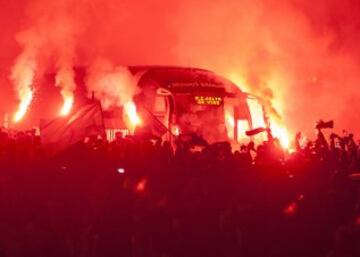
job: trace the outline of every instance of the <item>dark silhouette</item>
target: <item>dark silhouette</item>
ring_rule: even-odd
[[[47,156],[35,131],[18,132],[1,129],[0,134],[0,256],[23,257],[42,256],[81,257],[134,256],[138,257],[149,256],[177,257],[190,256],[238,256],[261,257],[269,256],[316,257],[360,256],[360,197],[358,182],[348,175],[360,170],[359,146],[352,134],[344,133],[343,137],[332,133],[327,141],[322,131],[326,125],[318,127],[317,139],[304,146],[300,142],[301,134],[296,135],[293,153],[288,153],[282,149],[277,139],[270,136],[268,140],[257,146],[252,142],[233,150],[228,142],[221,142],[209,145],[202,139],[193,135],[178,139],[174,146],[156,137],[123,137],[119,134],[113,142],[108,142],[100,137],[90,137],[54,157]]]

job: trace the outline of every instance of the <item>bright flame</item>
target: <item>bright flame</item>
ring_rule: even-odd
[[[247,82],[245,81],[244,76],[242,76],[237,72],[230,72],[227,77],[232,81],[236,83],[236,84],[242,91],[250,93],[252,91]]]
[[[266,127],[266,125],[264,119],[264,115],[263,110],[261,105],[258,101],[257,99],[247,99],[247,103],[248,103],[251,115],[252,124],[253,128]]]
[[[72,108],[74,101],[74,94],[72,92],[64,90],[62,90],[61,93],[62,97],[63,95],[64,102],[61,110],[60,113],[61,116],[65,116],[69,114]]]
[[[280,118],[276,117],[273,117],[272,113],[267,113],[268,117],[269,115],[271,125],[270,126],[273,136],[279,139],[281,145],[284,149],[288,149],[290,145],[290,141],[288,132],[286,128],[277,121]],[[263,108],[260,102],[256,99],[246,99],[251,113],[252,125],[253,128],[266,127],[264,117]],[[229,74],[229,78],[237,84],[241,90],[251,93],[252,92],[251,88],[240,74],[234,72]],[[278,99],[283,97],[280,97],[276,99],[271,99],[271,102],[274,108],[280,113],[283,108],[283,102]],[[269,84],[274,85],[284,83],[283,81],[276,77],[269,80]],[[256,136],[258,140],[265,140],[265,134],[261,134]],[[276,88],[273,85],[272,88]],[[280,92],[277,92],[279,96]]]
[[[270,121],[271,125],[270,126],[272,134],[274,137],[279,139],[281,145],[284,149],[288,149],[290,145],[289,135],[287,130],[284,126],[280,125],[277,121],[277,117],[271,117],[271,114],[270,117]],[[266,125],[264,119],[263,111],[261,106],[257,101],[257,100],[248,99],[248,102],[251,113],[252,119],[252,123],[254,128],[261,127],[266,127]],[[262,134],[261,137],[265,137],[265,134]],[[262,138],[260,139],[264,139],[266,138]],[[260,135],[256,136],[259,137]]]
[[[18,122],[23,118],[26,113],[29,106],[33,98],[33,92],[30,87],[25,87],[20,89],[19,88],[18,95],[19,93],[20,103],[18,109],[13,118],[14,122]]]
[[[249,129],[249,124],[247,120],[238,120],[238,135],[239,139],[246,138],[247,138],[246,134],[246,131],[250,130]]]
[[[261,127],[265,128],[266,126],[264,119],[264,115],[263,110],[261,105],[258,101],[257,99],[247,99],[247,101],[250,111],[251,114],[252,128],[261,128]],[[261,133],[255,136],[256,141],[262,141],[266,140],[266,135],[265,133]]]
[[[125,169],[123,168],[118,168],[117,171],[118,173],[123,174],[125,173]]]
[[[290,142],[288,132],[285,127],[282,126],[278,124],[274,123],[271,124],[271,129],[273,136],[279,139],[281,145],[284,149],[288,149],[290,145]]]
[[[139,116],[138,117],[136,106],[134,102],[133,101],[129,101],[124,104],[124,112],[130,124],[127,124],[130,126],[129,130],[133,133],[136,127],[140,125],[141,125],[142,122]]]
[[[63,100],[63,105],[61,111],[60,109],[60,114],[61,116],[65,116],[69,114],[72,108],[74,101],[74,93],[73,93],[76,88],[76,84],[74,80],[74,71],[71,66],[66,63],[66,64],[61,66],[61,68],[57,71],[56,78],[56,86],[61,88],[61,93]]]
[[[32,86],[36,68],[36,62],[33,56],[26,52],[23,52],[17,59],[15,64],[12,69],[11,80],[13,81],[18,98],[20,102],[17,110],[13,118],[13,122],[18,122],[23,118],[27,111],[30,105],[33,98],[33,91]]]

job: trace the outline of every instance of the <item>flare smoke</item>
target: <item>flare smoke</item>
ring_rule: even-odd
[[[61,90],[60,92],[62,96],[63,100],[63,105],[60,112],[60,115],[64,116],[68,114],[71,110],[72,106],[74,102],[74,92],[76,88],[75,78],[75,74],[73,68],[73,49],[64,48],[66,49],[60,49],[60,53],[58,57],[57,69],[57,73],[55,79],[55,83],[58,88],[59,86]],[[66,44],[72,46],[74,44]]]
[[[115,66],[109,61],[104,59],[97,59],[91,67],[86,82],[89,93],[94,94],[95,98],[99,99],[103,108],[106,110],[112,107],[124,107],[123,118],[128,127],[132,132],[135,130],[136,126],[140,124],[140,119],[137,114],[135,105],[132,99],[138,90],[137,83],[137,78],[133,76],[127,67]]]
[[[33,86],[33,82],[37,65],[36,59],[37,55],[38,46],[38,42],[36,37],[28,31],[18,36],[18,41],[24,45],[23,51],[18,57],[12,69],[11,77],[17,97],[19,101],[19,105],[13,119],[14,123],[20,121],[26,113],[30,105],[33,98],[34,90]],[[25,41],[29,38],[33,39],[30,43]]]
[[[79,23],[74,19],[69,9],[69,4],[73,1],[61,1],[58,3],[49,3],[42,1],[33,1],[27,6],[28,22],[27,27],[18,34],[17,38],[22,48],[21,52],[14,65],[11,77],[14,83],[14,87],[20,101],[19,106],[14,118],[16,122],[22,119],[26,112],[30,104],[33,97],[34,91],[32,87],[37,72],[49,70],[54,66],[56,69],[56,86],[60,87],[60,92],[64,101],[60,114],[65,116],[70,110],[74,100],[74,91],[76,87],[73,70],[76,42],[74,39],[78,35],[79,27]]]
[[[93,64],[89,70],[89,74],[87,78],[86,82],[90,96],[93,92],[95,97],[101,101],[102,106],[105,110],[111,107],[120,107],[131,100],[137,91],[137,82],[135,78],[126,67],[118,66],[114,66],[109,60],[99,59]]]
[[[63,106],[60,112],[60,115],[67,115],[70,111],[72,107],[74,100],[74,93],[73,93],[76,87],[76,85],[74,81],[74,72],[72,68],[73,67],[62,67],[58,72],[56,76],[56,86],[60,87],[61,89],[61,94],[63,98],[64,102]]]
[[[337,129],[349,128],[360,132],[360,122],[354,111],[358,107],[360,75],[358,46],[360,41],[359,30],[360,2],[352,0],[321,0],[317,1],[299,0],[280,1],[258,0],[199,1],[181,0],[168,1],[152,0],[148,1],[130,0],[119,1],[111,0],[64,0],[56,1],[34,0],[23,0],[26,7],[26,17],[17,1],[8,1],[2,6],[0,18],[1,24],[6,24],[0,44],[9,50],[0,52],[0,60],[8,60],[19,52],[13,39],[16,33],[30,27],[38,34],[47,41],[37,53],[41,53],[41,61],[36,59],[31,61],[36,63],[36,71],[48,64],[42,60],[47,59],[57,63],[58,54],[50,54],[60,48],[72,49],[71,65],[89,66],[100,56],[117,65],[140,64],[152,64],[202,67],[210,69],[239,83],[241,88],[264,98],[272,115],[281,118],[291,130],[300,129],[311,133],[315,122],[319,118],[336,120]],[[60,66],[54,65],[61,70]]]

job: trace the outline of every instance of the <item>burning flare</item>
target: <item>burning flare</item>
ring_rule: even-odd
[[[290,143],[288,132],[286,128],[278,124],[273,122],[270,127],[271,127],[271,130],[274,137],[278,138],[283,149],[289,149]]]
[[[61,116],[65,116],[69,114],[72,108],[74,100],[74,94],[72,92],[64,90],[63,91],[62,89],[61,94],[64,100],[64,102],[61,110],[60,113]]]
[[[60,109],[60,114],[61,116],[65,116],[69,114],[72,108],[74,101],[74,95],[73,91],[75,90],[76,86],[74,79],[74,72],[72,68],[65,66],[59,70],[56,76],[56,86],[60,87],[61,89],[61,94],[63,98],[63,105],[61,111]]]
[[[19,122],[25,115],[32,101],[33,97],[33,91],[32,86],[35,72],[36,64],[35,60],[29,56],[23,53],[17,60],[13,68],[11,78],[15,86],[15,90],[17,91],[17,96],[20,101],[18,108],[13,118],[13,122]]]
[[[18,95],[19,93],[20,103],[17,111],[15,114],[13,119],[16,123],[20,121],[25,115],[29,106],[30,105],[33,98],[33,93],[32,89],[28,87],[23,87],[25,88],[19,89]]]
[[[281,111],[283,106],[283,102],[281,101],[282,97],[274,99],[272,95],[271,97],[256,88],[251,88],[244,78],[237,73],[230,73],[229,75],[230,79],[234,81],[238,85],[241,90],[255,94],[260,93],[260,97],[266,102],[260,102],[259,99],[253,98],[248,98],[247,101],[251,113],[252,125],[254,128],[261,127],[265,127],[269,126],[265,123],[264,110],[266,111],[266,115],[270,120],[270,128],[273,136],[279,139],[281,146],[285,149],[289,149],[290,145],[289,133],[281,120]],[[279,82],[271,78],[269,81],[271,85],[276,85],[281,82]],[[266,139],[264,134],[262,134],[257,136],[257,139],[261,141]]]
[[[124,112],[126,116],[129,123],[128,125],[130,130],[132,133],[134,132],[136,127],[140,125],[141,125],[142,122],[139,116],[138,117],[136,106],[134,102],[133,101],[129,101],[125,103],[123,109],[124,107]]]

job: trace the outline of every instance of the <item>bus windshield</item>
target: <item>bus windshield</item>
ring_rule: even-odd
[[[221,96],[213,95],[208,95],[179,94],[175,95],[176,115],[176,122],[180,129],[182,134],[187,134],[194,133],[206,139],[209,143],[226,140],[227,138],[226,128],[224,120],[224,110],[223,99]]]

